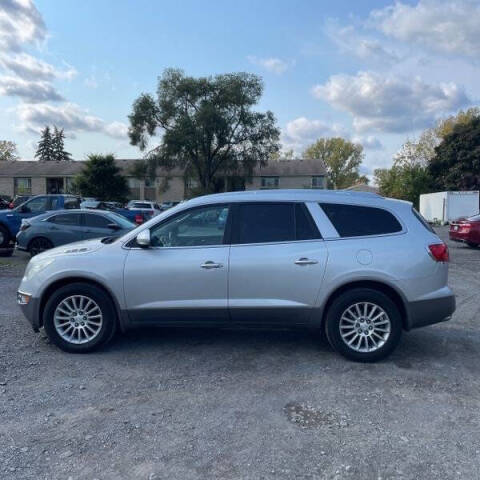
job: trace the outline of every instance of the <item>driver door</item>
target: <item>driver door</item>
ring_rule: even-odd
[[[222,204],[198,207],[181,212],[150,228],[151,248],[141,248],[133,244],[125,262],[124,277],[125,298],[131,322],[156,322],[176,324],[182,323],[201,324],[209,323],[213,324],[228,322],[227,289],[229,252],[230,206]]]

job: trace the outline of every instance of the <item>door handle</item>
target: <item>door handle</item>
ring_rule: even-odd
[[[305,257],[302,257],[295,261],[295,264],[298,265],[307,265],[318,264],[318,262],[317,260],[309,259]]]
[[[216,263],[212,261],[207,261],[201,265],[201,268],[208,269],[220,268],[224,265],[220,263]]]

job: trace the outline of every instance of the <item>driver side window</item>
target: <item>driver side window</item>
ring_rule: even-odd
[[[151,240],[152,247],[176,247],[199,246],[222,245],[229,212],[229,207],[224,205],[215,205],[211,206],[193,209],[175,216],[162,224],[152,227],[150,234]]]

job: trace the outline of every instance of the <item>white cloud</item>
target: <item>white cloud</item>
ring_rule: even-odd
[[[39,43],[44,41],[46,37],[46,27],[42,17],[37,9],[31,0],[1,0],[0,5],[0,51],[19,51],[22,45],[35,42]]]
[[[464,55],[477,58],[480,53],[480,5],[478,1],[466,0],[447,1],[443,0],[420,0],[417,5],[410,5],[400,2],[382,9],[372,11],[369,20],[369,24],[375,27],[388,36],[400,41],[423,46],[440,53]]]
[[[0,95],[21,97],[23,101],[34,103],[49,101],[63,101],[64,99],[50,83],[41,81],[32,81],[24,80],[18,77],[2,76],[4,77],[0,77]]]
[[[102,133],[114,138],[126,139],[128,128],[125,124],[118,122],[108,123],[98,117],[94,116],[83,110],[78,105],[71,103],[66,103],[54,106],[44,103],[37,104],[22,104],[17,107],[17,114],[22,123],[21,129],[37,133],[46,125],[55,125],[66,130],[69,134],[74,134],[78,132],[93,132]]]
[[[385,63],[391,63],[398,61],[399,57],[396,53],[384,47],[379,40],[362,36],[357,32],[353,26],[342,27],[333,21],[328,21],[325,31],[328,36],[339,48],[341,52],[349,55],[353,55],[363,60],[371,60]]]
[[[408,79],[402,79],[398,77],[384,76],[370,72],[360,72],[356,75],[332,75],[325,84],[315,86],[312,91],[313,95],[317,98],[325,100],[334,107],[350,113],[353,117],[353,123],[356,131],[361,132],[369,131],[398,132],[404,132],[421,128],[427,126],[440,116],[457,110],[471,103],[465,91],[454,83],[427,84],[418,78]]]
[[[73,67],[69,66],[64,70],[59,70],[50,64],[25,53],[20,53],[18,54],[9,56],[5,55],[0,57],[0,65],[5,69],[13,73],[26,80],[37,80],[51,81],[55,79],[65,79],[70,80],[78,73]]]
[[[92,74],[84,80],[83,84],[89,88],[95,89],[98,88],[99,85],[97,80],[95,76]]]
[[[248,56],[247,58],[249,62],[255,65],[259,66],[268,71],[277,74],[282,74],[288,69],[291,64],[285,61],[278,58],[261,58],[254,56]]]
[[[287,123],[286,127],[282,131],[281,140],[285,150],[293,149],[296,154],[300,154],[304,149],[321,137],[348,136],[347,132],[339,124],[328,124],[320,120],[311,120],[305,117],[299,117]]]

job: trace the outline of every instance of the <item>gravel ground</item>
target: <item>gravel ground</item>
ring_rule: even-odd
[[[310,332],[207,331],[167,329],[132,332],[117,339],[109,348],[97,353],[83,356],[64,354],[48,342],[42,334],[34,334],[15,305],[15,293],[27,258],[17,253],[10,259],[0,258],[0,479],[12,479],[256,479],[429,479],[478,478],[480,451],[480,330],[478,324],[480,309],[480,251],[452,243],[451,250],[450,283],[457,295],[458,308],[452,321],[405,334],[398,349],[387,361],[369,366],[345,361]],[[438,231],[445,238],[444,227]]]

